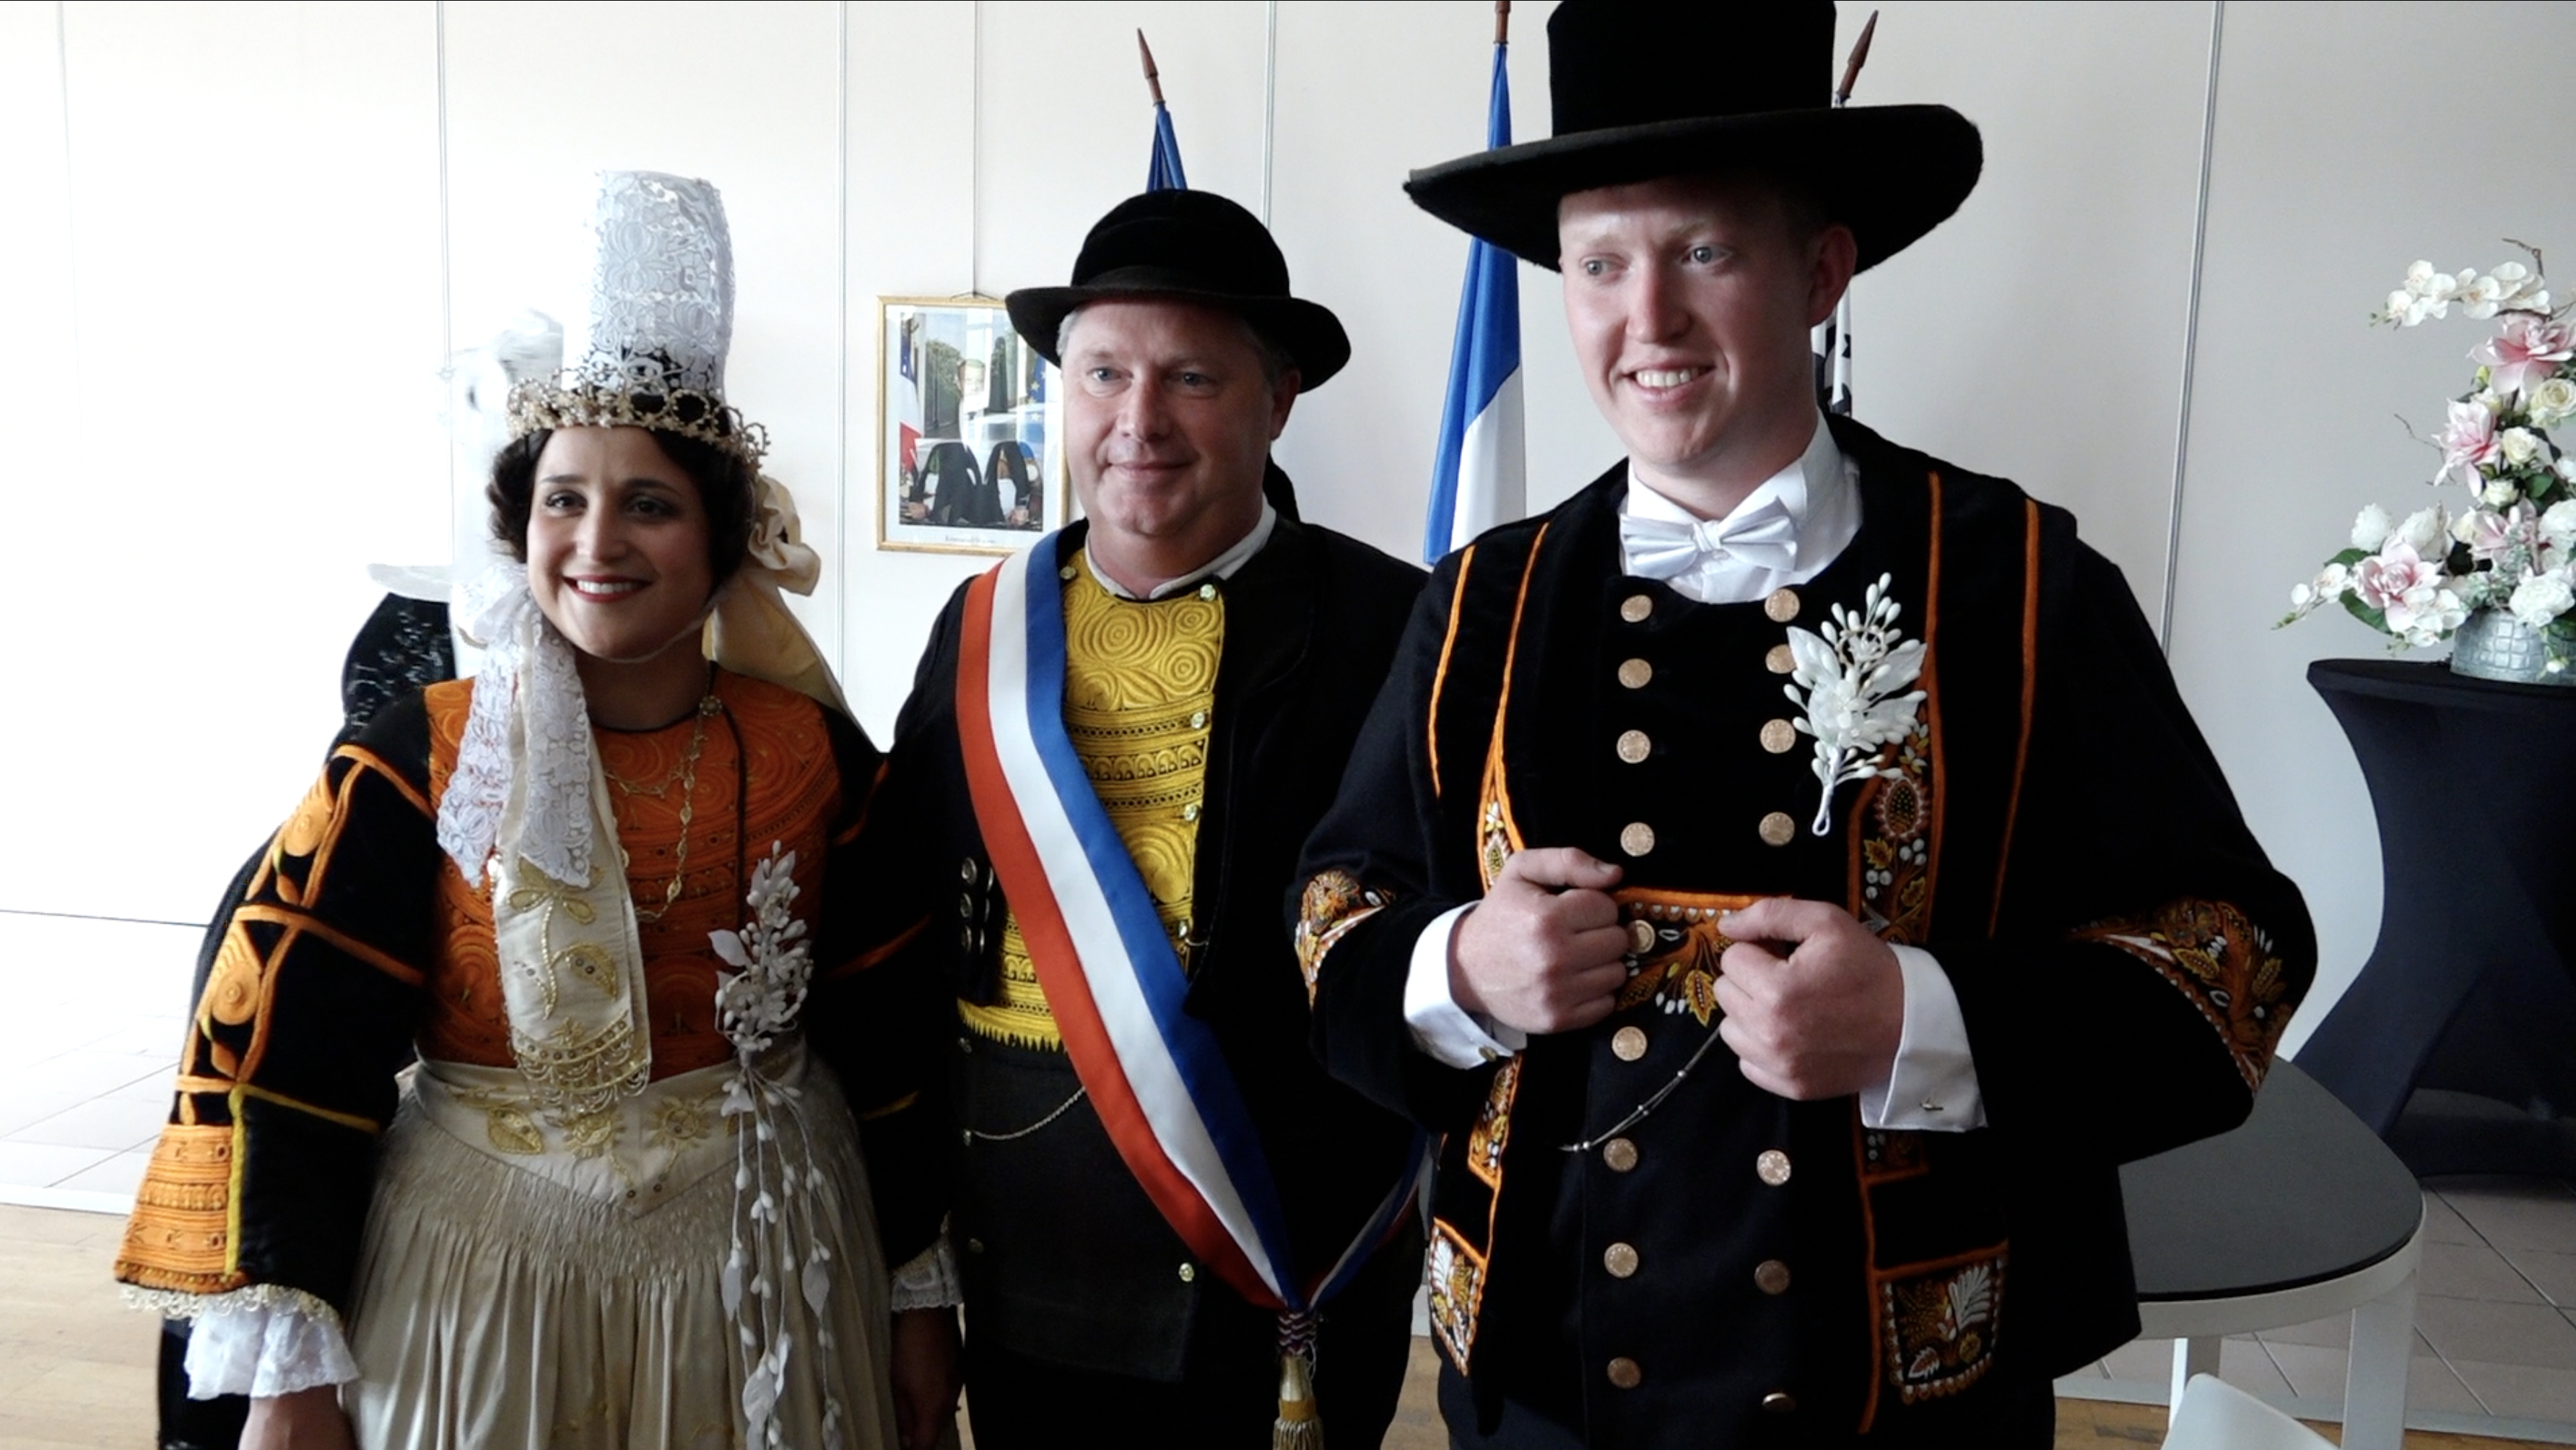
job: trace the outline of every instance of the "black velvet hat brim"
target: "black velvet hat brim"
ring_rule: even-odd
[[[1201,305],[1242,315],[1293,360],[1300,377],[1299,391],[1312,391],[1343,368],[1352,352],[1349,337],[1333,313],[1319,304],[1292,297],[1248,297],[1185,284],[1200,280],[1179,274],[1156,276],[1157,268],[1123,268],[1090,285],[1017,289],[1004,298],[1015,330],[1034,350],[1061,368],[1057,339],[1064,317],[1085,304],[1105,300],[1164,299]]]
[[[1558,209],[1562,198],[1578,192],[1663,178],[1747,169],[1795,180],[1816,192],[1831,218],[1851,228],[1858,244],[1857,268],[1866,269],[1910,245],[1952,215],[1975,186],[1982,168],[1982,144],[1975,125],[1947,106],[1906,105],[1786,111],[1678,120],[1586,131],[1477,153],[1412,173],[1404,188],[1418,206],[1449,223],[1547,269],[1558,269]]]

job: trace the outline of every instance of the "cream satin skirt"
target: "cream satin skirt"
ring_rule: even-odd
[[[420,1092],[408,1094],[385,1137],[351,1321],[351,1345],[362,1375],[343,1395],[362,1450],[708,1450],[742,1444],[743,1335],[724,1307],[720,1278],[734,1233],[736,1142],[723,1119],[707,1141],[655,1154],[652,1178],[616,1190],[600,1186],[597,1155],[573,1164],[561,1150],[500,1152],[501,1127],[479,1132],[493,1090],[478,1086],[493,1071],[427,1063]],[[810,1450],[885,1450],[896,1443],[887,1384],[888,1294],[865,1175],[844,1103],[827,1070],[800,1062],[801,1112],[778,1131],[786,1163],[809,1161],[820,1174],[809,1200],[833,1281],[819,1317],[795,1291],[762,1299],[793,1334],[770,1443]],[[730,1065],[657,1081],[633,1106],[634,1123],[669,1122],[672,1104],[705,1104]]]

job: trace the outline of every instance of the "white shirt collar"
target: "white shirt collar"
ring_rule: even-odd
[[[1278,518],[1275,508],[1265,499],[1257,522],[1247,534],[1203,565],[1156,587],[1148,595],[1138,596],[1103,572],[1086,548],[1084,552],[1085,563],[1096,581],[1109,593],[1123,599],[1161,599],[1189,588],[1208,578],[1228,579],[1265,546],[1273,535]]]
[[[1850,465],[1818,411],[1810,441],[1801,456],[1756,487],[1719,522],[1730,522],[1776,502],[1795,523],[1799,563],[1790,570],[1758,568],[1735,561],[1720,561],[1670,583],[1677,591],[1702,603],[1737,603],[1760,599],[1781,586],[1807,583],[1832,563],[1849,544],[1860,528],[1860,496]],[[1628,489],[1620,510],[1623,515],[1680,523],[1699,522],[1699,516],[1639,479],[1632,464],[1628,472]]]

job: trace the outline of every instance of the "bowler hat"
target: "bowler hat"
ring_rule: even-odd
[[[1347,363],[1351,344],[1335,315],[1323,306],[1290,296],[1286,260],[1263,224],[1241,206],[1213,192],[1172,188],[1142,193],[1118,204],[1091,229],[1076,260],[1070,286],[1018,289],[1004,299],[1015,329],[1037,352],[1061,366],[1057,338],[1064,317],[1090,301],[1155,297],[1207,305],[1240,314],[1293,360],[1305,391],[1317,387]]]
[[[1912,243],[1955,212],[1979,179],[1983,153],[1976,126],[1947,106],[1833,107],[1835,11],[1829,0],[1676,0],[1675,4],[1564,0],[1548,21],[1553,135],[1544,140],[1484,151],[1412,173],[1404,187],[1417,204],[1447,222],[1546,268],[1558,267],[1558,207],[1567,194],[1669,177],[1746,170],[1777,178],[1822,201],[1828,219],[1849,226],[1857,241],[1857,267],[1868,268]]]

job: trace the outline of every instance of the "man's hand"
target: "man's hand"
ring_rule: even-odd
[[[1620,880],[1620,869],[1571,847],[1524,850],[1510,858],[1482,902],[1459,919],[1451,940],[1450,982],[1453,999],[1463,1008],[1526,1033],[1552,1033],[1584,1028],[1609,1015],[1626,974],[1622,961],[1628,937],[1617,925],[1617,906],[1606,891]]]
[[[1817,1100],[1850,1095],[1888,1081],[1904,1029],[1903,973],[1893,951],[1841,908],[1819,901],[1773,898],[1718,918],[1718,929],[1734,941],[1722,957],[1716,1000],[1725,1014],[1720,1036],[1739,1057],[1744,1076],[1758,1087],[1790,1100]]]
[[[340,1406],[337,1386],[321,1386],[280,1396],[253,1398],[239,1444],[243,1450],[352,1450],[354,1442],[350,1425]]]
[[[955,1309],[940,1307],[904,1311],[895,1315],[891,1351],[891,1377],[900,1450],[932,1450],[953,1423],[959,1394],[959,1336]]]

